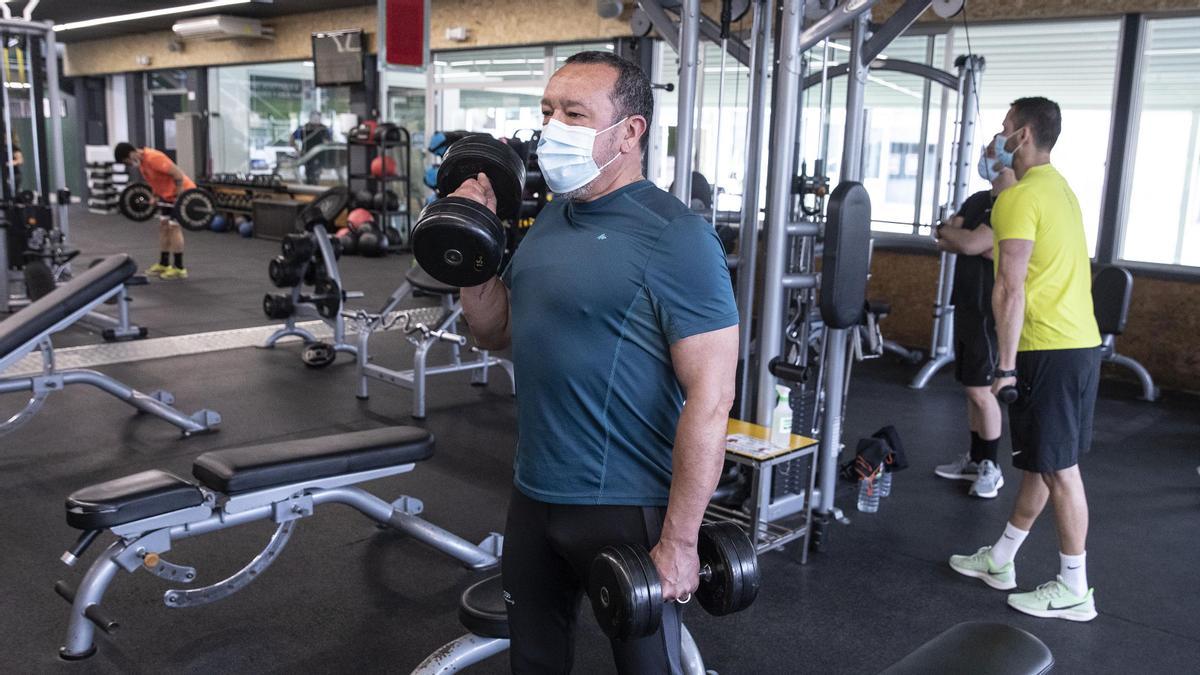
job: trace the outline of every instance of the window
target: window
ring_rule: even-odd
[[[434,78],[436,84],[487,83],[520,80],[543,80],[545,76],[546,56],[544,46],[441,52],[434,55]]]
[[[1053,164],[1065,177],[1079,200],[1090,250],[1094,253],[1100,222],[1100,210],[1104,183],[1120,28],[1119,20],[1085,20],[972,26],[966,32],[960,23],[952,32],[952,45],[955,53],[966,53],[969,33],[970,48],[987,60],[980,84],[980,109],[974,148],[978,148],[998,133],[1011,102],[1019,97],[1044,96],[1058,103],[1062,111],[1062,132],[1053,152]],[[987,189],[989,184],[971,171],[970,192]]]
[[[1131,261],[1200,266],[1200,49],[1195,38],[1200,34],[1200,17],[1148,20],[1143,44],[1140,89],[1140,109],[1135,110],[1135,136],[1129,139],[1132,175],[1125,198],[1126,207],[1120,258]]]
[[[308,149],[322,154],[324,167],[319,181],[328,184],[345,182],[345,133],[348,129],[349,87],[315,87],[312,62],[286,62],[214,68],[210,69],[210,138],[213,173],[278,174],[286,180],[299,180],[302,163],[292,142],[292,133],[308,121],[310,112],[319,112],[333,138],[322,147]]]

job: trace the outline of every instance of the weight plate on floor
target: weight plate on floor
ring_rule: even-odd
[[[302,360],[305,365],[311,368],[323,368],[332,364],[336,359],[337,353],[333,346],[324,342],[315,342],[307,345],[303,351],[302,356]]]
[[[173,218],[184,228],[191,231],[209,230],[212,221],[216,214],[216,208],[214,198],[205,190],[198,187],[183,191],[176,199],[172,211]]]
[[[118,203],[119,210],[125,217],[138,222],[143,222],[152,218],[157,210],[158,201],[151,188],[146,183],[131,183],[122,190]]]
[[[508,144],[484,134],[473,134],[454,143],[447,151],[438,169],[437,186],[438,194],[443,197],[453,194],[467,179],[475,178],[480,172],[486,174],[491,182],[497,201],[496,213],[500,219],[509,220],[519,216],[526,172],[525,165],[517,154]]]

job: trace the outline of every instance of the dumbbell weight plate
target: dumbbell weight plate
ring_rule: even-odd
[[[318,278],[314,287],[313,300],[319,315],[328,320],[336,317],[340,309],[342,299],[340,287],[333,280],[325,278]]]
[[[642,547],[629,544],[623,545],[625,556],[636,569],[635,576],[639,574],[644,581],[644,585],[637,587],[642,598],[636,607],[635,622],[630,628],[631,639],[652,635],[661,626],[663,605],[662,589],[657,570],[648,552]]]
[[[265,294],[263,301],[263,310],[267,317],[274,320],[280,320],[288,318],[295,311],[290,296],[279,294]]]
[[[444,197],[456,191],[466,179],[474,178],[480,173],[486,174],[491,182],[497,201],[497,214],[502,220],[515,219],[519,214],[525,178],[525,166],[515,151],[507,144],[484,134],[474,134],[455,142],[447,151],[438,169],[437,184],[438,194]]]
[[[307,345],[303,351],[301,357],[304,364],[311,368],[317,369],[326,367],[332,364],[336,359],[337,353],[333,346],[324,342],[315,342]]]
[[[216,205],[212,195],[202,188],[194,188],[185,191],[178,195],[172,209],[172,218],[186,229],[193,231],[208,230],[216,213]]]
[[[294,233],[288,233],[281,242],[281,247],[283,256],[290,261],[300,262],[311,258],[314,252],[315,247],[311,238],[308,234]]]
[[[277,256],[269,262],[268,269],[269,278],[277,288],[286,288],[297,285],[301,280],[303,273],[301,269],[305,262],[288,260],[285,256]]]
[[[597,622],[605,633],[614,639],[627,640],[644,637],[656,631],[661,622],[662,604],[661,585],[652,561],[643,549],[626,544],[604,547],[592,562],[589,572],[589,596]]]
[[[422,212],[411,234],[411,243],[416,260],[430,275],[446,284],[462,287],[479,285],[496,274],[502,261],[506,244],[505,229],[497,216],[480,203],[465,198],[447,197],[428,205]]]
[[[125,217],[137,222],[143,222],[152,218],[157,211],[157,198],[150,187],[144,183],[132,183],[125,187],[121,192],[118,203],[119,210]]]
[[[743,610],[753,602],[757,595],[759,584],[757,556],[752,543],[736,524],[729,522],[707,524],[701,528],[698,543],[698,554],[702,565],[707,565],[711,571],[711,576],[707,581],[702,580],[696,596],[702,607],[713,616],[721,616]]]

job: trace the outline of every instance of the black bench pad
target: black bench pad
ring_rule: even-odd
[[[470,632],[481,637],[506,639],[510,638],[503,592],[501,575],[495,575],[474,584],[466,589],[461,596],[459,610],[459,619],[463,626]]]
[[[406,274],[406,280],[415,288],[429,293],[447,295],[457,295],[461,290],[457,287],[443,283],[435,279],[420,267],[414,264]]]
[[[103,529],[176,510],[201,505],[205,497],[198,487],[173,474],[158,470],[150,470],[83,488],[71,494],[66,500],[67,522],[71,527],[83,530]]]
[[[0,322],[0,356],[8,355],[74,312],[84,307],[133,276],[137,270],[135,262],[126,254],[118,254],[106,258],[10,317]]]
[[[942,675],[1040,675],[1050,671],[1054,663],[1052,653],[1041,640],[1024,630],[1002,623],[972,621],[958,624],[934,638],[883,672],[883,675],[925,675],[931,673]]]
[[[227,494],[242,493],[292,483],[422,461],[432,456],[434,447],[433,436],[424,429],[398,426],[320,437],[209,452],[197,457],[193,466],[193,475],[206,487]]]

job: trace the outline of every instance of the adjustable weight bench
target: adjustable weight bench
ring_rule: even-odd
[[[935,673],[942,675],[1042,675],[1051,671],[1054,664],[1053,655],[1042,641],[1027,631],[1006,624],[975,621],[967,621],[954,626],[922,645],[918,649],[883,671],[880,675],[924,675]]]
[[[412,416],[417,419],[425,419],[426,380],[428,376],[467,371],[473,371],[472,384],[487,385],[490,367],[498,367],[507,372],[513,394],[516,390],[512,363],[508,360],[492,356],[485,350],[469,348],[476,356],[468,360],[462,358],[461,350],[467,341],[457,334],[457,325],[463,311],[458,297],[459,289],[436,280],[419,267],[414,266],[408,272],[404,283],[392,294],[380,312],[373,314],[362,311],[350,315],[358,332],[357,371],[359,382],[357,397],[363,400],[369,398],[368,381],[373,379],[412,390],[414,394]],[[432,326],[420,326],[420,338],[411,331],[409,339],[416,347],[411,370],[397,371],[372,363],[369,348],[370,339],[377,332],[388,327],[389,317],[402,300],[417,292],[438,296],[442,310],[441,318]],[[450,364],[436,366],[427,366],[428,351],[440,341],[449,342],[451,350]]]
[[[510,643],[501,576],[495,575],[475,583],[467,588],[460,597],[458,615],[461,623],[469,632],[434,651],[412,671],[412,675],[446,675],[460,671],[507,650]],[[681,663],[683,675],[705,675],[706,671],[696,643],[687,628],[681,624]]]
[[[83,320],[105,301],[123,296],[126,282],[136,273],[136,265],[128,255],[120,254],[106,258],[0,323],[0,394],[31,391],[33,395],[22,410],[0,424],[0,434],[14,430],[29,420],[41,407],[49,394],[71,384],[89,384],[124,401],[138,410],[157,416],[180,428],[185,436],[214,429],[220,423],[220,416],[211,410],[202,410],[189,417],[172,407],[173,397],[163,390],[145,394],[95,370],[80,369],[56,370],[51,335]],[[42,374],[30,376],[3,377],[5,371],[38,348],[42,352]]]
[[[73,493],[66,501],[67,523],[83,532],[61,560],[72,566],[101,533],[108,531],[116,537],[89,567],[76,589],[60,580],[54,590],[72,605],[65,644],[60,649],[60,656],[72,661],[93,655],[95,628],[111,633],[118,627],[99,605],[118,570],[133,572],[141,568],[171,583],[189,584],[198,577],[195,568],[169,562],[162,557],[179,540],[266,519],[278,524],[264,549],[237,573],[203,588],[166,590],[162,599],[168,608],[192,607],[218,601],[244,588],[270,565],[286,545],[297,521],[314,515],[315,507],[332,502],[350,506],[381,525],[393,527],[476,570],[497,566],[504,538],[494,532],[477,546],[418,517],[424,506],[418,499],[406,496],[389,503],[355,486],[359,483],[408,472],[433,455],[434,439],[427,430],[409,427],[391,427],[351,433],[208,452],[193,461],[193,482],[161,470],[146,471],[84,488]]]

